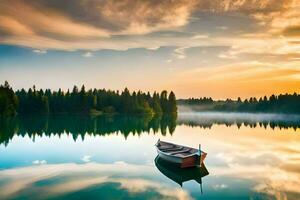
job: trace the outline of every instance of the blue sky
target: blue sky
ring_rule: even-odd
[[[21,0],[0,2],[0,81],[8,80],[14,89],[27,88],[35,85],[39,88],[65,89],[84,84],[88,87],[106,88],[120,90],[127,86],[131,90],[142,90],[157,91],[165,89],[174,90],[178,97],[190,97],[211,96],[216,98],[260,96],[274,94],[300,92],[300,30],[300,20],[299,3],[295,0],[266,0],[260,1],[252,0],[238,1],[228,0],[222,1],[218,0],[206,1],[202,0],[152,1],[77,0],[73,1],[43,0],[32,2]]]

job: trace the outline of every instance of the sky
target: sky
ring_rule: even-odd
[[[88,88],[102,88],[121,90],[127,87],[131,90],[158,91],[165,89],[174,91],[178,98],[209,96],[218,99],[256,96],[257,97],[274,94],[300,92],[300,0],[135,0],[38,0],[34,1],[18,0],[0,0],[0,82],[7,80],[14,89],[28,88],[34,85],[38,88],[65,89],[84,84]]]

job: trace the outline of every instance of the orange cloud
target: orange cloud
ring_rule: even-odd
[[[300,24],[299,22],[299,26],[292,26],[288,27],[283,30],[283,34],[286,36],[293,36],[295,37],[300,36]]]
[[[175,1],[171,0],[160,1],[144,0],[126,0],[122,1],[112,0],[96,1],[98,0],[75,0],[70,4],[64,1],[56,1],[44,0],[36,1],[12,0],[10,1],[1,1],[0,6],[1,19],[0,22],[0,43],[28,46],[28,47],[44,49],[65,49],[69,50],[80,49],[123,49],[143,47],[148,48],[156,48],[160,46],[175,46],[188,47],[198,45],[202,45],[205,41],[211,45],[221,45],[225,43],[232,45],[231,39],[238,39],[236,38],[216,38],[212,41],[207,38],[197,38],[198,33],[190,29],[187,33],[192,34],[185,38],[159,38],[155,39],[146,37],[142,38],[135,37],[138,35],[143,35],[159,31],[175,30],[184,31],[184,27],[192,22],[195,24],[204,20],[198,17],[199,12],[206,15],[221,15],[232,12],[241,14],[246,17],[252,17],[260,23],[277,29],[279,25],[284,25],[283,28],[287,27],[287,22],[294,26],[298,25],[299,13],[296,0],[261,0],[263,1],[251,0],[238,1],[232,0],[214,0],[208,1],[186,0],[179,0]],[[192,41],[190,36],[194,36],[203,43]],[[258,32],[253,32],[254,39]],[[268,34],[269,39],[273,39]],[[250,50],[255,49],[253,46]],[[118,36],[122,36],[123,40]]]
[[[168,30],[182,26],[188,23],[190,15],[196,4],[197,0],[183,0],[175,1],[169,0],[158,3],[151,1],[134,1],[130,0],[122,1],[96,1],[92,0],[84,1],[80,0],[74,1],[74,5],[69,6],[64,3],[59,2],[51,4],[52,2],[44,0],[36,2],[30,2],[22,0],[12,0],[11,2],[0,2],[0,33],[4,34],[0,39],[1,43],[29,46],[35,48],[76,49],[80,48],[87,49],[94,49],[109,48],[114,49],[124,45],[119,41],[109,40],[109,37],[117,35],[135,35],[144,34],[156,31]],[[134,42],[130,45],[130,41],[126,41],[125,48],[145,46],[141,43]],[[78,14],[83,15],[78,18]]]
[[[0,16],[0,27],[1,29],[5,29],[5,31],[13,35],[32,35],[33,33],[33,31],[25,25],[21,23],[15,19],[11,17],[5,16]]]
[[[261,97],[261,96],[274,94],[300,92],[300,69],[295,67],[279,67],[268,64],[252,62],[254,63],[242,63],[230,66],[210,67],[199,68],[199,69],[179,73],[175,78],[182,81],[172,86],[177,88],[176,93],[177,95],[185,97],[194,96],[211,96],[215,98],[221,98],[228,97],[232,98],[243,97],[245,98],[251,96]]]
[[[105,30],[100,29],[86,24],[75,23],[70,19],[65,16],[54,11],[49,10],[45,12],[44,10],[38,10],[34,8],[22,1],[15,1],[14,3],[10,2],[6,5],[0,5],[0,10],[3,16],[1,22],[0,20],[1,25],[5,25],[9,32],[10,32],[14,35],[18,35],[22,36],[30,33],[32,37],[41,36],[49,34],[54,34],[54,38],[59,36],[78,37],[99,37],[108,36]],[[50,39],[51,35],[47,35]],[[1,31],[5,31],[5,29]]]

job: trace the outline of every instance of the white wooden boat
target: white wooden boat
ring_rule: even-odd
[[[200,149],[200,145],[199,144],[199,149],[197,149],[180,145],[162,141],[158,140],[158,141],[155,146],[156,146],[159,157],[174,164],[178,165],[182,168],[201,166],[207,154]]]

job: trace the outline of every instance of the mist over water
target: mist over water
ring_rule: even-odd
[[[295,129],[300,127],[300,115],[290,114],[261,113],[249,113],[227,112],[201,112],[192,110],[189,106],[180,106],[179,110],[178,119],[178,124],[184,124],[188,125],[206,127],[210,127],[214,124],[221,124],[242,126],[247,126],[254,127],[258,126],[269,127],[273,128],[278,126],[281,128],[287,128],[291,127]]]
[[[231,112],[233,113],[221,112],[180,112],[178,116],[179,121],[183,120],[196,121],[211,121],[215,120],[234,121],[238,121],[259,122],[270,122],[274,121],[281,122],[300,122],[300,115],[278,114],[253,113],[239,113]]]

